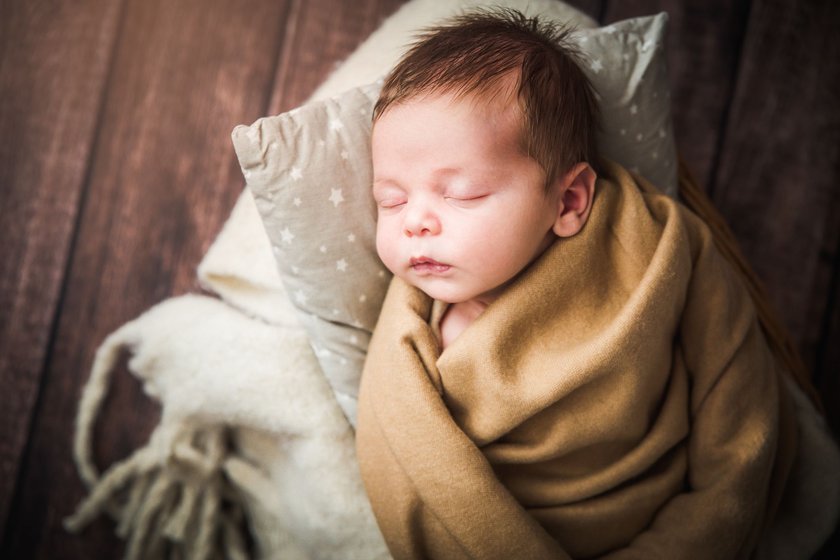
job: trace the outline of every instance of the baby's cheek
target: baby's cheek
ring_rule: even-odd
[[[388,230],[381,220],[377,222],[376,241],[376,248],[379,258],[388,269],[393,273],[397,259],[397,241],[394,235],[388,233]]]
[[[504,237],[496,237],[492,244],[493,249],[491,255],[488,256],[488,260],[495,273],[501,276],[511,276],[520,271],[528,262],[530,253],[533,253],[534,248],[527,243],[522,243],[523,234],[515,234]]]

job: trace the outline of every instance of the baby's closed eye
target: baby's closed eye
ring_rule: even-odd
[[[460,194],[456,193],[443,196],[445,199],[450,204],[461,207],[469,207],[477,205],[487,198],[490,194]]]
[[[448,200],[464,201],[477,200],[484,198],[489,194],[490,190],[483,182],[463,180],[455,180],[442,189],[444,198]]]
[[[391,209],[400,207],[406,203],[405,197],[386,197],[376,201],[379,208],[386,209]]]
[[[373,196],[377,206],[381,209],[390,209],[399,207],[407,202],[407,197],[405,192],[401,189],[390,185],[384,186],[380,186],[375,184],[373,190]]]

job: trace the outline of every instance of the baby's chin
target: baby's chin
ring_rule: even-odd
[[[399,273],[394,274],[409,285],[419,290],[431,298],[449,304],[458,303],[462,300],[458,296],[458,294],[453,291],[451,286],[447,286],[439,279],[417,278],[410,274]]]
[[[408,283],[421,291],[432,299],[440,301],[447,304],[458,304],[466,302],[474,298],[476,294],[464,292],[464,290],[454,289],[449,286],[436,285],[432,282],[414,282],[404,279]]]
[[[453,276],[462,274],[462,271],[454,270],[454,274],[442,277],[433,275],[427,276],[418,276],[408,269],[388,267],[386,262],[386,267],[397,277],[409,285],[419,290],[432,299],[448,304],[458,304],[477,299],[484,299],[485,295],[490,296],[495,289],[488,293],[482,293],[479,286],[465,282],[463,277],[458,278]]]

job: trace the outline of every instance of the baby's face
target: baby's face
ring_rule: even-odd
[[[447,93],[417,98],[389,108],[375,124],[372,136],[373,194],[378,206],[377,250],[384,264],[397,276],[435,298],[452,304],[475,299],[486,304],[496,298],[510,280],[540,254],[555,238],[552,229],[557,213],[556,203],[544,187],[545,176],[540,164],[522,153],[520,146],[520,115],[517,107],[502,103],[486,104],[468,97],[457,100]]]

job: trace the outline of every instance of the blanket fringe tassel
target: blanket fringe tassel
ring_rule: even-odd
[[[129,560],[169,558],[203,560],[222,558],[244,560],[249,557],[240,495],[226,477],[223,469],[228,449],[228,430],[224,425],[195,426],[184,420],[172,421],[164,417],[146,445],[124,460],[114,464],[100,477],[92,461],[91,442],[93,425],[109,386],[111,373],[123,349],[130,346],[132,334],[131,322],[109,336],[97,352],[90,378],[83,392],[76,422],[74,454],[78,469],[91,492],[72,515],[63,521],[67,531],[78,532],[105,511],[117,520],[116,534],[127,541],[125,558]]]

